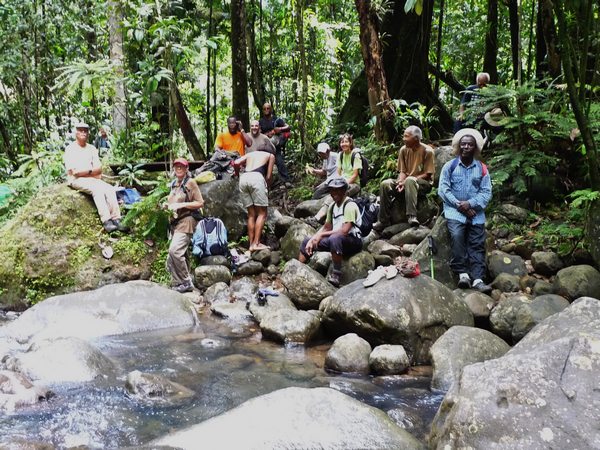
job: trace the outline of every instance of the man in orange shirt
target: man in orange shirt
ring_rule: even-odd
[[[252,146],[252,140],[243,130],[241,121],[238,121],[235,116],[230,116],[227,120],[228,132],[220,133],[215,142],[215,150],[234,151],[238,152],[241,156],[245,156],[245,148]]]

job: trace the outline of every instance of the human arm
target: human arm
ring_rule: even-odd
[[[248,134],[247,134],[243,128],[242,123],[241,121],[237,121],[238,129],[241,134],[242,139],[245,147],[249,147],[252,146],[252,140]]]
[[[181,209],[196,210],[201,209],[204,205],[204,200],[197,184],[192,178],[186,184],[186,188],[188,192],[189,201],[168,203],[167,208],[170,210],[177,211]]]
[[[239,175],[240,167],[245,166],[247,161],[248,155],[245,155],[233,161],[233,166],[236,177],[237,176]]]
[[[280,118],[278,118],[275,123],[275,128],[274,126],[273,133],[275,134],[279,134],[285,132],[290,131],[291,127],[287,124],[286,124],[284,120]]]
[[[469,207],[478,212],[485,209],[490,201],[492,196],[492,191],[491,178],[489,173],[486,173],[481,179],[480,185],[475,195],[471,197],[468,201]]]
[[[451,176],[450,172],[451,162],[448,162],[443,168],[441,172],[439,181],[438,190],[438,194],[443,201],[445,205],[449,206],[449,207],[458,209],[459,201],[453,193],[452,191]]]
[[[266,178],[267,186],[271,186],[273,168],[275,161],[275,157],[272,153],[269,157],[268,161],[267,174]]]

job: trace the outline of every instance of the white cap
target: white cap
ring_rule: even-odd
[[[80,121],[76,123],[75,126],[76,130],[78,128],[82,128],[89,129],[89,125],[86,123],[82,121]]]
[[[321,153],[325,153],[330,150],[330,145],[324,142],[322,142],[318,144],[317,148],[317,152]]]

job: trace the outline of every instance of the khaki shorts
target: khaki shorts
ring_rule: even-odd
[[[255,172],[245,172],[240,177],[239,187],[242,203],[245,208],[252,206],[268,207],[268,191],[266,182],[262,174]]]

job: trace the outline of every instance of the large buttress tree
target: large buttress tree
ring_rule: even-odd
[[[230,37],[231,41],[232,69],[232,112],[243,123],[245,127],[249,126],[248,82],[247,71],[246,21],[245,14],[245,0],[231,0],[231,32]]]

